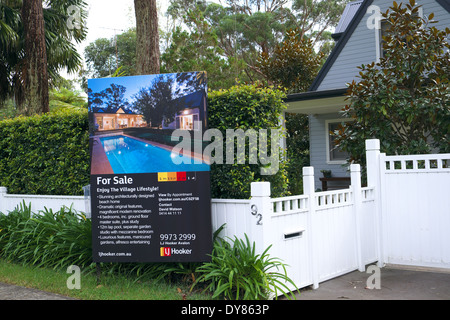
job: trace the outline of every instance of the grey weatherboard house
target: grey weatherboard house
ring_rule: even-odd
[[[310,144],[310,164],[315,168],[316,188],[323,188],[319,179],[322,175],[320,170],[331,170],[334,177],[350,177],[346,165],[346,154],[333,146],[333,139],[329,132],[345,119],[340,115],[340,111],[346,105],[345,96],[347,89],[347,84],[358,80],[359,66],[379,60],[382,53],[381,38],[382,29],[376,27],[375,18],[378,12],[384,12],[393,5],[393,0],[361,0],[348,3],[333,36],[336,42],[335,47],[308,91],[289,95],[286,100],[288,107],[286,112],[305,114],[309,116]],[[421,15],[428,17],[432,12],[435,16],[433,20],[438,21],[434,26],[442,30],[450,26],[450,0],[417,0],[416,4],[422,6]],[[406,2],[400,0],[396,3]],[[342,185],[342,181],[336,184]]]

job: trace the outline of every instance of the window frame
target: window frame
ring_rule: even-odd
[[[346,164],[348,160],[335,160],[331,159],[331,152],[330,145],[331,147],[330,136],[330,127],[329,129],[330,124],[341,124],[345,122],[349,122],[353,120],[349,119],[330,119],[325,121],[325,125],[326,143],[326,160],[327,164],[335,164],[339,165]]]
[[[379,63],[381,58],[384,57],[383,42],[383,24],[385,24],[389,22],[385,19],[381,19],[379,22],[378,28],[375,28],[375,33],[376,53],[376,63]],[[422,6],[418,11],[418,15],[419,19],[424,17],[424,12]]]

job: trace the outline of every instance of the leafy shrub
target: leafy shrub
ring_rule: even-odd
[[[32,214],[31,209],[31,204],[27,207],[23,202],[23,204],[7,215],[0,213],[0,256],[3,256],[4,249],[9,242],[13,233],[17,231],[20,227],[22,223],[27,221],[31,218]]]
[[[261,254],[256,254],[255,249],[255,242],[252,246],[246,234],[245,242],[241,239],[235,238],[232,244],[224,240],[218,239],[215,243],[210,263],[205,263],[195,270],[200,275],[195,284],[206,282],[206,290],[210,290],[213,294],[213,298],[223,298],[229,300],[266,300],[272,295],[276,298],[279,294],[283,294],[288,298],[295,297],[293,293],[288,288],[287,284],[295,285],[289,278],[286,272],[285,265],[277,258],[271,258],[268,253],[270,247]]]
[[[0,121],[0,185],[8,188],[9,193],[26,194],[81,195],[83,186],[89,184],[89,175],[90,161],[87,111],[73,110],[63,110],[55,113],[27,117],[22,117]]]
[[[92,255],[91,230],[91,221],[82,214],[77,213],[70,208],[64,207],[57,212],[46,209],[36,214],[31,213],[30,207],[26,207],[24,203],[21,207],[6,215],[0,213],[0,256],[9,260],[33,265],[54,268],[58,268],[67,267],[71,265],[77,265],[80,267],[85,267],[91,265]]]
[[[296,195],[303,194],[303,181],[302,174],[303,176],[302,168],[310,165],[309,148],[309,121],[308,116],[301,114],[294,114],[286,113],[285,116],[286,122],[285,122],[287,134],[286,142],[287,144],[287,148],[288,170],[287,168],[289,183],[289,189],[290,193]]]
[[[384,56],[378,62],[360,66],[359,79],[352,80],[347,91],[349,103],[342,110],[343,116],[352,120],[346,122],[334,132],[337,146],[350,154],[348,163],[360,163],[364,172],[366,160],[365,140],[376,138],[380,140],[381,152],[394,155],[417,154],[442,153],[450,152],[450,109],[449,105],[450,87],[450,44],[449,39],[450,29],[440,30],[433,26],[433,12],[427,17],[420,17],[418,13],[422,8],[412,0],[405,4],[395,2],[382,16],[383,20],[389,21],[383,40]]]
[[[269,88],[261,88],[258,84],[234,86],[230,89],[210,92],[208,98],[208,126],[221,131],[225,140],[227,129],[236,130],[241,128],[244,132],[249,129],[253,129],[257,132],[261,129],[268,129],[268,139],[270,145],[270,129],[281,129],[280,122],[280,116],[285,107],[282,99],[286,96],[282,91]],[[234,164],[212,164],[211,169],[211,192],[213,198],[250,198],[250,183],[258,181],[270,181],[272,188],[272,196],[287,196],[288,184],[286,169],[286,163],[280,159],[280,169],[275,175],[265,176],[260,174],[261,164],[249,164],[249,143],[246,142],[246,159],[245,164],[237,164],[236,160]]]
[[[87,111],[67,108],[49,114],[27,117],[21,117],[0,121],[0,185],[7,187],[10,193],[27,194],[81,195],[83,186],[89,184],[90,165],[89,144],[89,124]],[[225,138],[227,129],[253,130],[280,128],[280,116],[284,107],[283,100],[285,96],[283,92],[269,88],[262,88],[255,84],[236,86],[230,89],[210,92],[208,97],[209,111],[209,126],[220,130]],[[287,163],[280,160],[280,170],[273,176],[264,176],[260,175],[261,164],[248,164],[248,151],[246,151],[246,164],[221,164],[212,166],[211,173],[212,197],[217,198],[250,198],[250,183],[256,181],[271,181],[273,197],[289,195],[287,167]]]

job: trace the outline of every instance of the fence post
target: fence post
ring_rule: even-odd
[[[83,187],[82,187],[84,195],[85,209],[86,218],[92,218],[91,207],[91,199],[90,184]]]
[[[362,255],[361,232],[361,215],[363,214],[362,209],[361,171],[360,164],[351,164],[350,168],[351,174],[351,186],[353,198],[353,211],[355,222],[355,231],[356,249],[358,268],[359,272],[365,272],[365,266],[363,262]]]
[[[0,187],[0,213],[7,214],[6,209],[6,201],[5,197],[7,194],[7,188],[5,187]]]
[[[315,195],[315,188],[314,167],[303,167],[303,185],[304,195],[308,195],[308,203],[309,209],[307,215],[307,224],[308,228],[307,230],[309,246],[309,256],[311,263],[310,267],[313,283],[313,289],[317,289],[319,286],[319,281],[317,252],[318,248],[314,245],[318,242],[313,239],[317,236],[316,231],[314,227],[314,216],[316,208]]]
[[[377,139],[366,140],[366,155],[367,177],[367,185],[374,188],[375,209],[376,215],[376,221],[375,225],[377,238],[377,244],[378,266],[383,268],[384,262],[382,247],[382,242],[383,242],[381,229],[383,224],[382,223],[382,205],[381,198],[382,192],[381,187],[381,175],[380,152],[380,141]]]
[[[268,182],[253,182],[251,185],[251,193],[250,212],[255,218],[251,226],[251,235],[249,235],[249,240],[255,242],[257,254],[262,254],[264,251],[270,244],[268,240],[270,238],[270,234],[268,234],[268,229],[270,221],[270,217],[273,210],[271,203],[271,184]]]

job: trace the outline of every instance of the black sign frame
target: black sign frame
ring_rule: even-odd
[[[169,134],[176,130],[184,130],[194,135],[207,129],[206,73],[188,73],[97,79],[88,80],[89,104],[91,163],[91,196],[93,261],[97,263],[106,262],[209,262],[212,249],[212,237],[210,175],[209,166],[199,154],[189,153],[182,165],[175,164],[174,155],[171,150],[177,142],[169,141]],[[161,122],[145,108],[153,108],[152,113],[159,112],[154,103],[164,103],[171,111],[167,113],[162,108]],[[152,94],[159,97],[160,101],[151,98]],[[146,98],[153,103],[144,104]],[[126,92],[134,90],[133,94]]]

